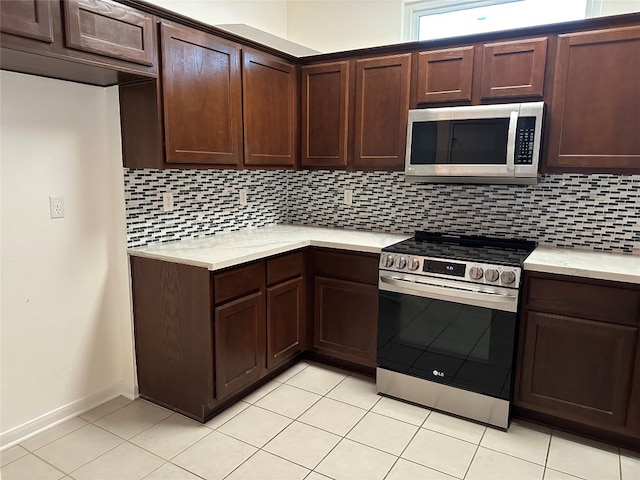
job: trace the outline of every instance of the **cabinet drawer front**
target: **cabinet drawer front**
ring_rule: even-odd
[[[378,267],[379,255],[367,255],[352,253],[346,253],[330,250],[315,250],[315,275],[319,276],[342,279],[350,281],[377,285],[378,281]]]
[[[304,256],[303,252],[297,252],[297,253],[281,256],[267,260],[267,285],[272,285],[304,274]]]
[[[214,274],[214,295],[215,303],[218,304],[263,290],[264,282],[264,264],[260,261],[244,266],[231,269],[221,273]]]
[[[639,324],[640,290],[631,289],[552,279],[529,276],[527,286],[528,308],[606,322],[635,326]]]
[[[51,7],[57,8],[56,4],[48,0],[23,0],[21,1],[0,1],[0,30],[9,33],[23,37],[32,38],[50,43],[54,42],[54,38]]]
[[[153,17],[149,15],[109,0],[69,0],[64,2],[65,10],[66,42],[68,47],[99,54],[149,66],[154,65],[155,51],[155,45],[153,31]]]

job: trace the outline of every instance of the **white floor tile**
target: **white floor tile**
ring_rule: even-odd
[[[480,444],[484,447],[536,463],[544,466],[546,462],[549,445],[551,437],[551,430],[547,428],[525,422],[513,421],[507,433],[502,431],[488,427]]]
[[[431,412],[429,409],[386,397],[381,397],[380,399],[370,411],[377,413],[409,423],[419,426],[421,426],[427,417]]]
[[[0,477],[4,480],[58,480],[65,476],[65,474],[43,461],[39,458],[32,454],[28,454],[0,468]]]
[[[127,405],[133,401],[121,396],[119,396],[93,409],[88,411],[81,415],[79,417],[89,422],[93,422]]]
[[[338,443],[342,437],[299,422],[293,422],[265,446],[264,450],[308,468],[311,469],[315,468],[318,464]]]
[[[266,452],[262,451],[258,452],[227,477],[227,480],[301,480],[305,478],[310,471],[307,469],[288,461]]]
[[[121,438],[91,424],[89,424],[84,427],[77,430],[39,449],[35,452],[38,456],[68,474],[124,442]]]
[[[471,443],[436,432],[421,428],[403,453],[402,457],[436,470],[459,478],[463,478],[474,456],[477,446]]]
[[[20,445],[25,448],[31,451],[34,451],[78,429],[88,425],[86,421],[77,417],[76,417],[55,426],[41,433],[22,442]]]
[[[425,421],[421,427],[457,438],[475,444],[479,443],[487,427],[479,424],[449,415],[438,412],[432,412]]]
[[[274,380],[283,383],[285,382],[305,369],[309,366],[309,363],[301,361],[291,367],[281,374],[277,376]]]
[[[248,403],[253,404],[275,389],[281,386],[281,382],[273,380],[265,384],[260,387],[254,391],[242,398],[242,401]]]
[[[169,460],[205,436],[211,433],[212,430],[203,425],[177,414],[173,414],[164,420],[141,433],[130,439],[130,442],[139,446],[165,459]]]
[[[205,426],[212,429],[216,429],[243,411],[251,405],[243,401],[239,401],[232,405],[223,411],[219,413],[206,423],[205,422]]]
[[[481,447],[477,451],[464,480],[489,480],[501,478],[507,479],[530,480],[542,480],[544,472],[544,466],[539,465],[491,450]]]
[[[155,470],[166,462],[161,458],[129,443],[124,443],[87,464],[70,474],[77,480],[102,480],[107,479],[130,480],[139,480]]]
[[[219,431],[238,439],[260,448],[263,446],[289,425],[292,420],[281,415],[254,406],[250,406],[239,414],[217,429]]]
[[[316,467],[316,471],[337,480],[360,480],[365,479],[370,480],[383,479],[390,470],[397,458],[394,456],[361,444],[345,439],[340,442],[322,462]]]
[[[201,480],[201,478],[171,463],[165,463],[165,464],[143,479],[145,480]]]
[[[314,405],[301,416],[297,419],[302,422],[342,436],[346,435],[353,427],[367,412],[365,410],[330,399],[323,398]]]
[[[310,365],[284,383],[322,395],[326,394],[337,385],[344,380],[347,376],[343,373],[315,365]]]
[[[126,406],[110,414],[105,416],[94,422],[94,424],[123,438],[128,439],[138,434],[171,415],[170,411],[143,400],[138,399]]]
[[[19,445],[14,446],[0,452],[0,468],[28,454],[30,452]]]
[[[294,419],[298,417],[319,400],[322,398],[320,395],[285,384],[281,384],[280,386],[256,402],[255,405],[288,417]]]
[[[331,480],[330,477],[325,476],[318,473],[318,472],[313,471],[309,473],[309,475],[304,479],[307,480]]]
[[[368,410],[372,408],[381,398],[377,393],[376,386],[374,380],[351,376],[349,376],[332,389],[326,396],[333,399],[337,400]]]
[[[401,454],[404,449],[420,427],[374,413],[369,412],[363,418],[348,434],[347,438],[384,451],[397,456]]]
[[[622,480],[640,480],[640,454],[627,451],[623,449],[620,456],[621,468]]]
[[[554,433],[551,439],[547,463],[546,467],[589,480],[620,480],[620,458],[618,453],[601,448],[610,448],[600,443],[600,448],[596,448],[595,443],[570,435]]]
[[[545,468],[544,480],[583,480],[578,477],[561,472],[549,468]]]
[[[257,449],[245,443],[215,431],[187,449],[172,460],[173,463],[207,480],[220,480],[225,477],[257,451]]]
[[[455,477],[445,474],[421,465],[409,461],[404,459],[400,458],[393,467],[385,479],[386,480],[455,480]]]

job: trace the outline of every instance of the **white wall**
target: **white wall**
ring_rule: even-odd
[[[150,3],[198,20],[211,25],[240,23],[248,25],[287,39],[287,0],[146,0]]]
[[[123,176],[120,141],[117,88],[100,88],[2,71],[0,75],[1,245],[0,375],[1,387],[0,433],[3,446],[35,429],[91,406],[123,391],[133,393],[134,380],[129,285],[127,266]],[[66,215],[64,219],[50,220],[48,200],[49,195],[64,195]]]
[[[393,44],[401,42],[401,21],[403,13],[401,0],[290,0],[287,6],[287,24],[288,40],[298,43],[322,52],[333,52],[373,46]]]

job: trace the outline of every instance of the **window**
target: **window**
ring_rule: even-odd
[[[426,40],[510,29],[582,19],[586,18],[587,8],[592,9],[593,0],[438,0],[405,0],[405,40]]]

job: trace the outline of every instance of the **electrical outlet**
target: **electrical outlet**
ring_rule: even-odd
[[[169,212],[174,210],[174,201],[172,192],[168,191],[163,193],[163,211],[165,212]]]
[[[247,188],[243,188],[239,190],[239,201],[240,205],[247,205],[247,198],[248,190]]]
[[[344,204],[347,205],[352,205],[353,201],[353,190],[351,189],[345,189],[344,192]]]
[[[50,215],[50,219],[64,218],[64,200],[62,196],[58,197],[49,197]]]

